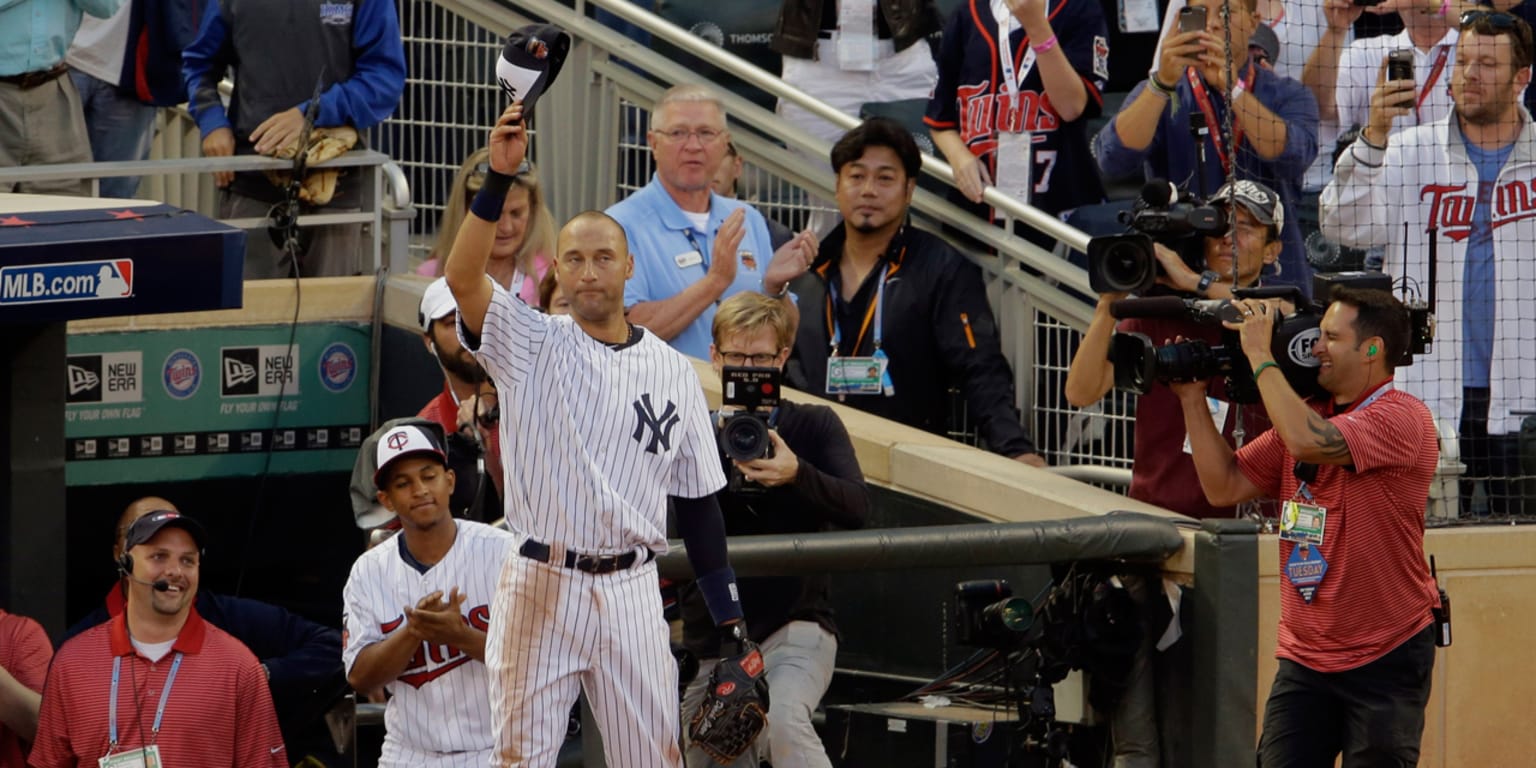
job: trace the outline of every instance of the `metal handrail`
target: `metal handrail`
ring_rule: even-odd
[[[78,179],[111,178],[115,177],[231,171],[241,172],[275,170],[284,171],[292,169],[293,161],[255,155],[187,158],[154,160],[31,165],[0,169],[0,183]],[[356,167],[393,166],[389,156],[375,150],[352,150],[341,156],[309,166],[314,169]],[[398,168],[394,169],[399,176],[409,205],[408,186]]]
[[[435,4],[491,29],[508,29],[534,16],[559,25],[578,38],[591,41],[614,58],[632,62],[670,82],[691,82],[698,74],[613,29],[584,17],[587,3],[605,9],[691,54],[709,61],[719,69],[769,93],[785,97],[846,128],[859,123],[730,52],[712,46],[626,0],[576,0],[575,9],[556,0],[505,0],[494,6],[475,0],[435,0]],[[1066,288],[1091,295],[1085,270],[938,197],[919,190],[912,209],[997,250]],[[831,145],[745,98],[720,88],[717,94],[731,115],[751,115],[756,124],[775,124],[774,138],[818,156],[828,155]],[[1021,220],[1079,250],[1085,250],[1088,236],[1049,215],[989,189],[984,198],[1004,213]],[[637,94],[659,93],[662,87],[613,61],[594,63],[593,71]],[[781,150],[758,153],[778,160],[787,177],[820,191],[831,190],[831,178],[818,180],[805,173],[804,160]],[[1062,318],[1083,329],[1091,317],[1091,304],[1065,294],[1053,297],[1049,304],[1063,309]],[[923,171],[952,185],[953,173],[944,161],[925,155]],[[995,272],[1005,271],[994,264],[985,266]]]

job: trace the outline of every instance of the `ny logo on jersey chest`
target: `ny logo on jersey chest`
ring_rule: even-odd
[[[672,431],[680,419],[675,404],[669,400],[662,413],[658,416],[652,404],[650,394],[646,393],[634,402],[633,406],[637,416],[637,423],[632,436],[637,442],[645,443],[645,451],[655,454],[659,450],[663,451],[670,450],[670,439]],[[649,433],[648,442],[645,436]]]

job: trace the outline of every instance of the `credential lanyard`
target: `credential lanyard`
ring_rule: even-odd
[[[693,228],[690,226],[683,231],[691,247],[698,253],[702,263],[707,270],[710,265],[710,260],[709,256],[702,247],[695,236]]]
[[[109,716],[109,751],[115,749],[119,742],[116,717],[122,657],[118,656],[114,658],[110,695]],[[152,743],[155,741],[161,726],[164,711],[181,663],[183,659],[183,652],[176,652],[163,691],[158,703],[152,727]]]
[[[1027,38],[1023,42],[1024,53],[1016,74],[1013,60],[1014,54],[1010,41],[1012,31],[1019,26],[1017,19],[1009,12],[1005,3],[994,0],[991,7],[998,25],[997,53],[1001,69],[1001,84],[1007,97],[1007,103],[1014,109],[1019,109],[1018,101],[1021,81],[1029,76],[1036,61],[1036,55]],[[996,130],[1000,132],[1006,123],[1004,115],[998,114]]]
[[[1225,176],[1232,174],[1232,165],[1243,138],[1243,128],[1234,121],[1232,153],[1228,154],[1221,138],[1220,123],[1217,119],[1213,105],[1204,83],[1193,67],[1186,69],[1186,76],[1198,105],[1203,113],[1210,129],[1209,134],[1218,157],[1222,164]],[[1250,63],[1248,76],[1244,81],[1244,90],[1250,90],[1255,78],[1254,67]],[[1229,103],[1227,107],[1230,112],[1236,106]]]
[[[885,285],[893,269],[893,265],[888,262],[878,284],[875,299],[867,310],[854,346],[851,351],[855,357],[862,345],[863,339],[872,322],[874,327],[873,338],[874,350],[880,351],[882,343],[883,305],[883,294]],[[828,325],[831,329],[831,357],[837,357],[842,339],[840,323],[838,322],[836,308],[840,291],[838,277],[834,274],[829,283],[827,310]]]
[[[1415,100],[1414,111],[1416,123],[1421,122],[1420,111],[1422,105],[1438,80],[1442,73],[1448,57],[1449,46],[1441,45],[1436,59],[1422,89]]]

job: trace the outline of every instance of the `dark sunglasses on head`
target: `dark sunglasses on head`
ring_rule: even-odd
[[[1514,29],[1519,17],[1505,12],[1475,9],[1464,11],[1459,18],[1459,28],[1463,29],[1484,23],[1491,29],[1501,31]]]

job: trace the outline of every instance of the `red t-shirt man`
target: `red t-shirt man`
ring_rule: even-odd
[[[256,658],[238,640],[206,622],[192,609],[169,650],[154,661],[134,648],[123,613],[64,644],[47,675],[37,735],[29,760],[32,768],[97,768],[100,757],[157,744],[163,768],[286,768],[289,764],[265,677]],[[117,681],[117,748],[110,749],[111,704],[114,659],[122,659]],[[152,728],[163,695],[165,705],[158,734]],[[171,669],[177,670],[165,694]]]
[[[1326,526],[1320,550],[1328,568],[1310,603],[1282,576],[1277,656],[1318,672],[1333,673],[1354,669],[1377,660],[1431,624],[1431,609],[1438,605],[1438,590],[1428,569],[1423,548],[1425,508],[1438,459],[1438,440],[1430,411],[1418,398],[1391,388],[1389,380],[1380,392],[1362,397],[1363,406],[1334,414],[1330,403],[1313,404],[1341,432],[1353,461],[1353,471],[1340,465],[1320,465],[1314,482],[1308,482],[1309,503],[1326,509]],[[1237,465],[1248,480],[1272,498],[1305,500],[1294,468],[1296,462],[1277,433],[1270,431],[1236,452]],[[1282,571],[1297,544],[1280,541]]]
[[[22,686],[36,693],[42,693],[53,649],[45,632],[35,620],[0,610],[0,668]],[[0,721],[0,767],[24,766],[26,757],[26,741]]]

